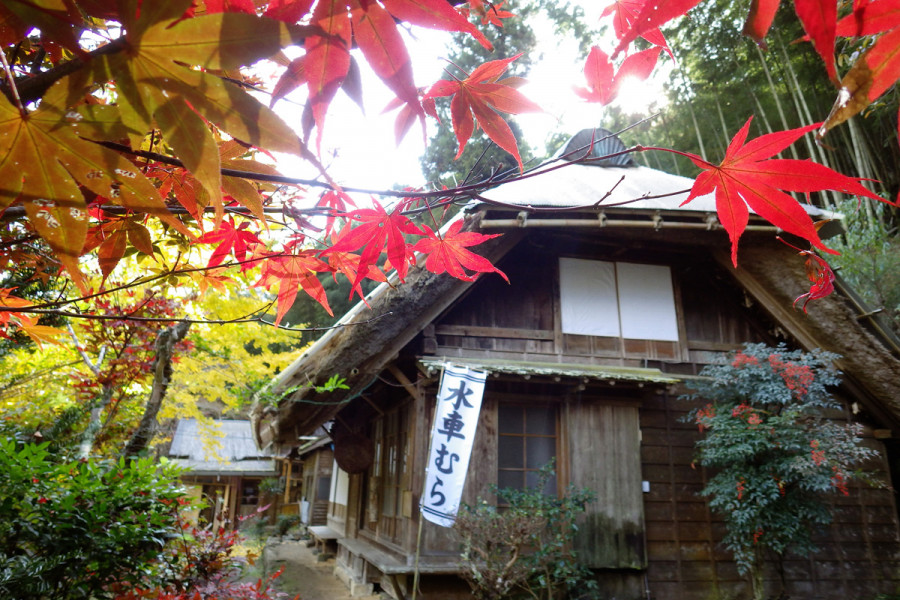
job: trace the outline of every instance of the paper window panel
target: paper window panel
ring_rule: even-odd
[[[616,337],[620,335],[618,302],[616,292],[615,264],[611,262],[566,258],[560,258],[560,296],[562,333],[606,337]]]
[[[632,339],[670,341],[677,342],[679,338],[673,288],[670,269],[666,266],[625,263],[616,263],[617,270],[620,313],[623,338]]]

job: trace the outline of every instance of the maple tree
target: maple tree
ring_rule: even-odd
[[[75,324],[63,342],[38,350],[23,343],[0,357],[0,405],[6,425],[33,432],[58,447],[75,447],[95,455],[136,454],[139,446],[152,447],[152,431],[139,431],[146,421],[165,423],[177,418],[194,418],[207,423],[223,414],[240,415],[248,406],[253,395],[293,359],[299,346],[296,332],[256,323],[241,323],[241,336],[235,336],[232,328],[206,323],[177,326],[171,318],[188,303],[191,314],[224,322],[240,320],[257,309],[258,300],[246,294],[212,293],[198,299],[176,301],[159,297],[147,290],[130,289],[103,300],[92,307],[102,319],[88,319]],[[168,389],[159,390],[160,339],[175,335],[169,356],[172,372],[166,376]]]
[[[364,279],[384,280],[392,271],[401,281],[422,252],[426,268],[466,279],[495,269],[464,249],[489,237],[455,227],[443,232],[438,223],[416,224],[407,213],[470,199],[498,181],[475,182],[454,189],[382,191],[364,209],[354,206],[353,187],[334,182],[319,154],[330,105],[341,90],[359,101],[361,93],[360,56],[397,98],[387,108],[395,110],[398,139],[436,113],[436,103],[450,96],[451,121],[460,155],[477,127],[524,168],[506,115],[540,109],[517,90],[522,79],[503,75],[516,56],[501,57],[427,87],[416,84],[403,31],[408,25],[464,33],[490,49],[489,31],[514,17],[514,7],[475,1],[466,4],[441,0],[218,0],[148,3],[137,0],[83,0],[63,4],[48,0],[18,0],[0,5],[4,79],[0,108],[0,207],[4,210],[3,259],[24,239],[38,236],[51,250],[35,260],[62,270],[75,287],[53,302],[25,300],[8,288],[0,296],[0,326],[18,328],[41,342],[58,333],[36,322],[40,315],[117,287],[123,260],[137,258],[162,281],[194,280],[199,289],[222,286],[237,273],[255,279],[254,286],[276,290],[276,325],[301,290],[328,308],[319,273],[347,276],[358,295]],[[855,180],[812,163],[769,158],[808,131],[821,135],[865,108],[897,80],[897,13],[894,0],[858,1],[839,19],[838,3],[795,0],[796,13],[830,77],[840,88],[835,108],[821,123],[746,141],[747,126],[736,135],[721,165],[690,157],[702,170],[691,196],[715,190],[720,220],[731,238],[733,260],[750,207],[777,226],[827,252],[808,217],[788,191],[804,193],[825,189],[878,198]],[[647,77],[661,56],[675,56],[660,28],[698,5],[701,0],[617,0],[606,9],[618,40],[609,52],[592,48],[585,69],[587,87],[573,91],[589,102],[609,103],[625,77]],[[833,46],[839,36],[878,36],[842,78],[838,75]],[[743,31],[762,45],[779,4],[777,0],[753,2]],[[272,152],[297,155],[320,171],[316,179],[285,178],[272,165]],[[306,88],[299,136],[271,107],[297,88]],[[283,68],[266,105],[254,94],[264,83],[252,68],[264,59]],[[84,304],[69,316],[92,316]],[[302,55],[290,60],[283,51],[295,47]],[[315,217],[328,219],[324,233]]]

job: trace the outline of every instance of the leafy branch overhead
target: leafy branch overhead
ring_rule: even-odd
[[[281,321],[301,289],[328,309],[322,274],[348,277],[354,294],[362,295],[363,280],[384,281],[394,272],[400,282],[421,259],[426,269],[467,280],[480,273],[501,272],[469,249],[492,237],[467,230],[462,221],[443,227],[430,209],[475,198],[498,181],[473,182],[453,189],[378,191],[360,208],[327,170],[319,152],[331,105],[341,91],[361,104],[363,69],[369,68],[395,96],[387,109],[398,109],[395,128],[398,138],[437,114],[436,103],[448,101],[459,157],[477,128],[519,164],[519,176],[527,175],[507,116],[542,110],[518,90],[525,81],[503,74],[520,55],[498,56],[465,72],[449,64],[447,78],[427,86],[415,81],[406,32],[413,27],[462,33],[489,50],[495,30],[517,16],[502,2],[430,0],[173,0],[161,3],[132,0],[14,0],[0,4],[0,42],[3,46],[0,109],[0,208],[6,228],[0,241],[0,259],[23,258],[43,280],[63,272],[80,296],[69,290],[51,303],[24,305],[13,288],[0,297],[3,330],[20,328],[46,340],[49,335],[21,310],[39,311],[95,297],[128,283],[166,278],[173,284],[192,278],[198,288],[221,287],[244,272],[276,297],[276,323]],[[749,207],[777,226],[826,251],[805,211],[784,191],[805,193],[826,189],[875,198],[856,178],[842,176],[814,163],[767,158],[808,132],[823,133],[865,108],[897,80],[900,14],[895,0],[854,3],[852,12],[839,16],[837,3],[795,0],[796,11],[829,79],[839,84],[838,102],[823,123],[771,134],[746,143],[747,126],[738,133],[719,166],[692,155],[701,171],[693,195],[715,190],[720,221],[731,237],[734,259]],[[660,58],[676,56],[660,28],[698,5],[701,0],[616,0],[605,10],[619,42],[608,53],[595,46],[585,64],[586,87],[560,86],[587,101],[607,104],[617,96],[625,77],[647,78]],[[744,33],[763,44],[779,1],[752,2]],[[842,78],[834,58],[835,38],[875,36]],[[298,155],[319,173],[313,181],[287,178],[275,168],[278,154]],[[305,104],[292,124],[272,109],[294,90],[305,91]],[[268,99],[263,75],[275,71]],[[809,297],[820,297],[829,287],[821,284]],[[633,44],[639,38],[651,48],[638,51]],[[37,241],[43,251],[20,250]],[[417,224],[415,215],[431,219]]]

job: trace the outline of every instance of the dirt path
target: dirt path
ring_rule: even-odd
[[[275,587],[280,591],[288,594],[291,599],[299,594],[301,600],[351,600],[350,590],[333,574],[335,559],[320,562],[317,555],[313,554],[312,549],[307,547],[304,541],[280,541],[270,540],[265,547],[265,563],[267,572],[272,573],[284,566],[284,572],[275,582]],[[379,596],[354,597],[352,600],[377,600]]]

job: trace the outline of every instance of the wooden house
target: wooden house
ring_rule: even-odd
[[[177,425],[168,454],[171,461],[184,469],[181,478],[196,497],[203,499],[207,506],[195,516],[203,524],[223,525],[229,527],[237,527],[238,517],[254,514],[261,502],[260,483],[265,478],[279,477],[280,471],[271,452],[260,450],[253,435],[250,420],[218,420],[206,426],[194,419],[180,419]]]
[[[338,571],[355,590],[377,585],[397,598],[409,597],[417,551],[421,598],[467,596],[467,588],[456,575],[459,544],[453,531],[425,522],[417,549],[418,512],[440,367],[448,362],[489,371],[463,502],[488,496],[488,484],[520,486],[533,480],[537,468],[556,457],[558,491],[571,484],[592,489],[598,497],[588,509],[576,545],[581,560],[593,569],[607,597],[676,600],[749,597],[749,587],[720,543],[724,527],[698,493],[704,484],[705,471],[691,467],[698,430],[680,419],[690,408],[678,400],[683,384],[714,358],[753,341],[840,353],[843,383],[836,393],[847,409],[845,417],[864,424],[867,442],[880,451],[874,468],[888,484],[896,467],[900,418],[900,365],[896,340],[843,284],[835,294],[810,304],[808,316],[791,305],[808,288],[801,256],[773,238],[776,230],[754,215],[740,246],[740,269],[731,268],[727,235],[716,222],[713,199],[706,196],[680,208],[693,181],[622,162],[571,166],[525,181],[502,185],[484,196],[505,204],[473,206],[465,215],[467,229],[502,234],[478,249],[509,276],[509,285],[493,273],[470,283],[416,269],[400,287],[382,285],[342,320],[355,326],[332,329],[279,377],[280,387],[324,380],[336,373],[346,378],[350,389],[319,395],[307,385],[276,408],[254,413],[257,434],[263,442],[286,447],[329,420],[338,470],[332,481],[326,524],[338,538]],[[793,557],[781,565],[788,595],[795,598],[871,598],[880,593],[896,593],[900,584],[900,530],[893,488],[855,487],[847,497],[835,497],[835,522],[816,538],[820,551],[813,557]],[[773,590],[780,588],[774,564],[767,576]]]
[[[298,455],[302,462],[300,504],[301,521],[308,526],[317,527],[326,525],[328,505],[332,486],[332,475],[334,467],[334,460],[333,443],[324,430],[318,430],[315,438],[299,448]]]

